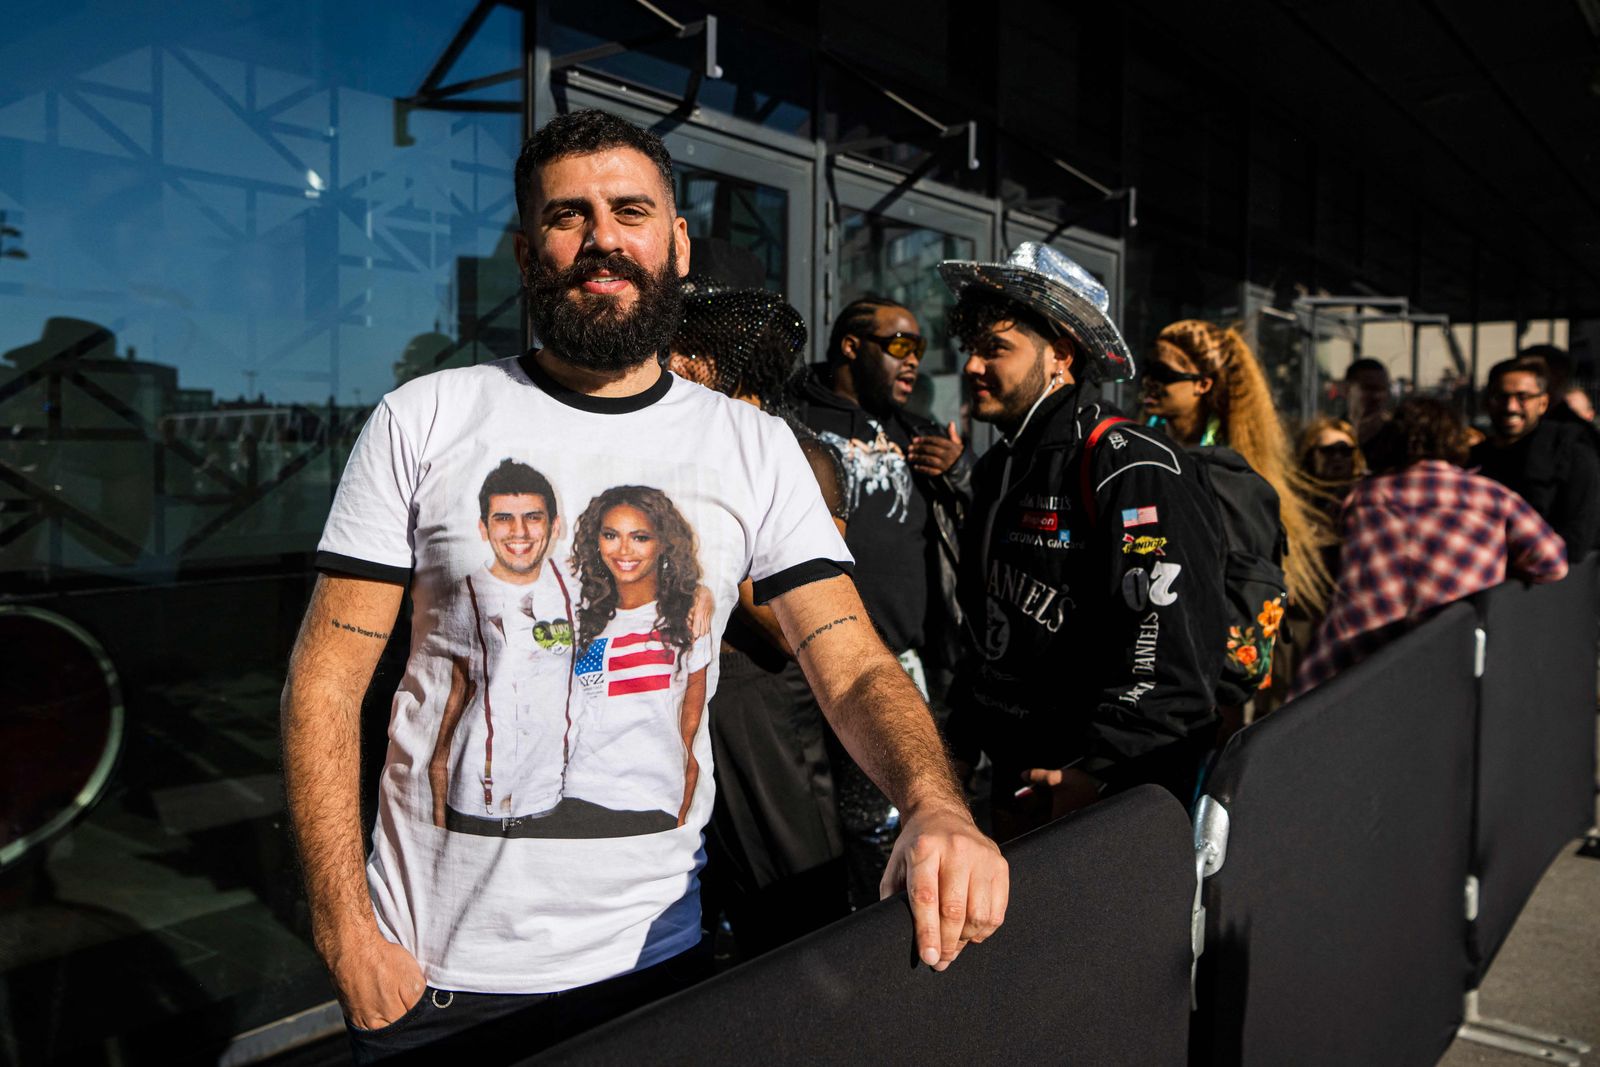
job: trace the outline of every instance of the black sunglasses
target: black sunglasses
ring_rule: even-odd
[[[926,340],[919,334],[903,332],[897,332],[887,336],[869,335],[860,335],[860,339],[874,342],[896,360],[904,361],[914,355],[920,360],[926,349]]]
[[[1210,376],[1202,374],[1182,372],[1174,369],[1163,363],[1152,360],[1146,363],[1144,371],[1144,378],[1163,384],[1172,384],[1180,382],[1196,382],[1204,380]]]
[[[1312,451],[1321,456],[1329,458],[1351,458],[1355,453],[1355,447],[1348,443],[1340,442],[1314,446]]]

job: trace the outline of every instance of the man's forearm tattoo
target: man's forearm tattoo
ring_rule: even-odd
[[[795,651],[797,655],[807,647],[815,638],[837,626],[850,622],[858,621],[856,615],[850,614],[818,627],[805,637],[796,647]]]
[[[385,632],[379,632],[368,630],[358,626],[342,622],[335,618],[329,621],[333,627],[367,637],[386,641],[390,635]]]

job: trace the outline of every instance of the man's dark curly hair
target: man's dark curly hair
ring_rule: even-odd
[[[578,647],[580,653],[602,634],[617,612],[618,592],[615,582],[599,551],[603,520],[613,508],[624,505],[636,508],[647,516],[660,542],[655,578],[657,614],[654,625],[664,643],[678,651],[681,663],[694,644],[690,618],[701,577],[694,532],[668,496],[657,488],[631,485],[608,488],[592,500],[577,521],[571,560],[581,582],[581,597],[578,609]]]
[[[553,522],[558,517],[557,502],[552,485],[542,473],[525,464],[506,458],[487,476],[479,491],[480,520],[487,522],[491,497],[498,495],[541,495],[544,499],[549,520]]]
[[[947,317],[947,329],[957,340],[964,352],[980,350],[994,327],[998,325],[1021,327],[1047,343],[1062,335],[1063,331],[1052,326],[1045,317],[999,292],[976,285],[968,285]]]
[[[1526,351],[1516,357],[1496,363],[1489,369],[1486,379],[1486,393],[1493,393],[1498,389],[1504,376],[1510,373],[1527,373],[1533,375],[1541,392],[1548,392],[1551,388],[1551,373],[1546,359],[1540,355],[1529,355]]]
[[[1432,398],[1410,397],[1400,403],[1390,419],[1364,448],[1371,468],[1377,473],[1392,473],[1426,460],[1440,460],[1459,465],[1465,464],[1468,453],[1466,432],[1460,416],[1446,403]]]
[[[572,156],[593,154],[604,150],[623,147],[635,149],[649,158],[659,172],[666,196],[665,209],[675,214],[673,174],[671,157],[659,136],[611,113],[592,108],[579,110],[552,118],[524,143],[515,167],[515,195],[519,212],[527,223],[528,199],[536,172],[546,164]]]

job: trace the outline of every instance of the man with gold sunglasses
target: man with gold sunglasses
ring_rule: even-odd
[[[865,296],[847,305],[833,324],[824,362],[809,366],[794,388],[798,418],[840,453],[846,475],[847,543],[856,559],[855,579],[869,613],[888,644],[927,696],[929,671],[937,678],[953,664],[959,649],[960,627],[955,595],[958,529],[970,496],[971,457],[952,425],[944,428],[907,410],[927,344],[913,311],[885,297]],[[854,903],[876,900],[876,880],[894,840],[895,816],[888,804],[836,746],[834,767]]]

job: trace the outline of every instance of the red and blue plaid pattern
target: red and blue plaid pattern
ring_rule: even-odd
[[[1351,492],[1340,515],[1344,540],[1338,585],[1327,614],[1296,677],[1292,695],[1300,695],[1361,660],[1389,639],[1396,624],[1413,621],[1428,611],[1496,585],[1514,575],[1537,583],[1559,580],[1568,571],[1564,541],[1519,495],[1495,482],[1442,461],[1422,461],[1400,472],[1367,479]]]

